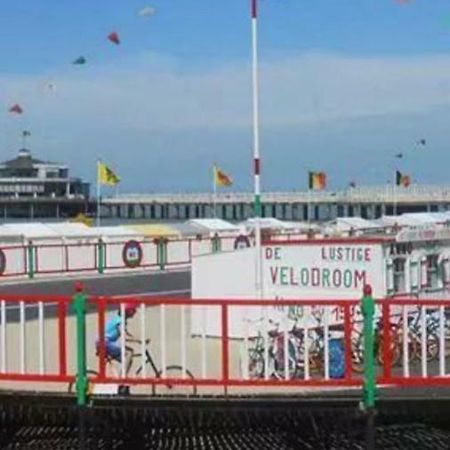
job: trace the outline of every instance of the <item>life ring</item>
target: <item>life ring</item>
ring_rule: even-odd
[[[142,247],[140,243],[134,240],[128,240],[124,245],[122,252],[122,258],[124,263],[126,267],[130,268],[134,268],[139,267],[141,263],[143,258],[143,252]]]

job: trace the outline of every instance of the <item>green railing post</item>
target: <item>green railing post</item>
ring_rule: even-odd
[[[31,239],[28,243],[27,250],[28,271],[28,276],[30,279],[34,278],[35,272],[35,249],[32,241]]]
[[[220,252],[221,250],[221,240],[218,234],[216,232],[212,238],[212,252],[215,253]]]
[[[164,270],[167,263],[167,239],[163,238],[164,237],[160,237],[155,239],[155,242],[157,246],[157,263],[159,266],[159,270]]]
[[[72,302],[76,316],[77,349],[77,372],[76,381],[77,403],[80,406],[86,406],[87,400],[87,389],[88,385],[87,376],[86,351],[86,315],[87,297],[83,292],[83,285],[80,283],[75,283],[75,289],[76,293],[73,298]]]
[[[105,245],[102,240],[101,238],[100,238],[97,245],[98,250],[97,255],[98,255],[97,268],[99,274],[103,274],[104,273],[105,263]]]
[[[375,413],[376,386],[375,371],[374,327],[375,303],[372,294],[372,289],[370,285],[364,285],[363,296],[361,300],[361,308],[364,320],[363,325],[364,357],[364,375],[363,398],[363,408],[367,415],[366,444],[366,449],[370,450],[374,449],[375,441],[374,437],[375,431],[374,417]]]

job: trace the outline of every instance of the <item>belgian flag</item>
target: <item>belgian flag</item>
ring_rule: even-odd
[[[406,187],[410,186],[411,182],[410,176],[402,173],[401,172],[397,170],[396,173],[396,185],[399,186]]]
[[[308,183],[309,189],[314,190],[322,190],[326,188],[327,177],[325,172],[309,172]]]

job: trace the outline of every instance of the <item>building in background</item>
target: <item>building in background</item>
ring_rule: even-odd
[[[70,176],[68,166],[63,164],[48,162],[33,158],[29,149],[20,149],[17,157],[0,163],[0,217],[6,218],[65,217],[71,217],[81,212],[86,213],[89,208],[90,185],[79,178]]]

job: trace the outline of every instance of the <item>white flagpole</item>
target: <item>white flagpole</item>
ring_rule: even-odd
[[[99,168],[100,160],[97,160],[97,202],[96,221],[96,226],[99,227],[100,225],[100,218],[101,200],[101,185],[99,175]]]
[[[216,218],[217,216],[216,204],[217,200],[217,194],[216,175],[216,166],[214,163],[213,168],[213,217]]]
[[[259,117],[258,94],[258,64],[257,41],[257,0],[251,0],[252,47],[252,82],[253,104],[253,142],[254,150],[253,154],[254,160],[254,203],[255,225],[255,283],[256,293],[259,298],[263,298],[263,285],[262,262],[261,229],[261,225],[260,221],[262,208],[261,203],[260,180],[260,163],[259,140]]]
[[[310,187],[308,188],[307,205],[307,220],[309,226],[311,222],[311,214],[312,196],[312,191]]]
[[[393,186],[393,215],[397,216],[398,215],[397,206],[397,188],[396,179],[395,182]]]

